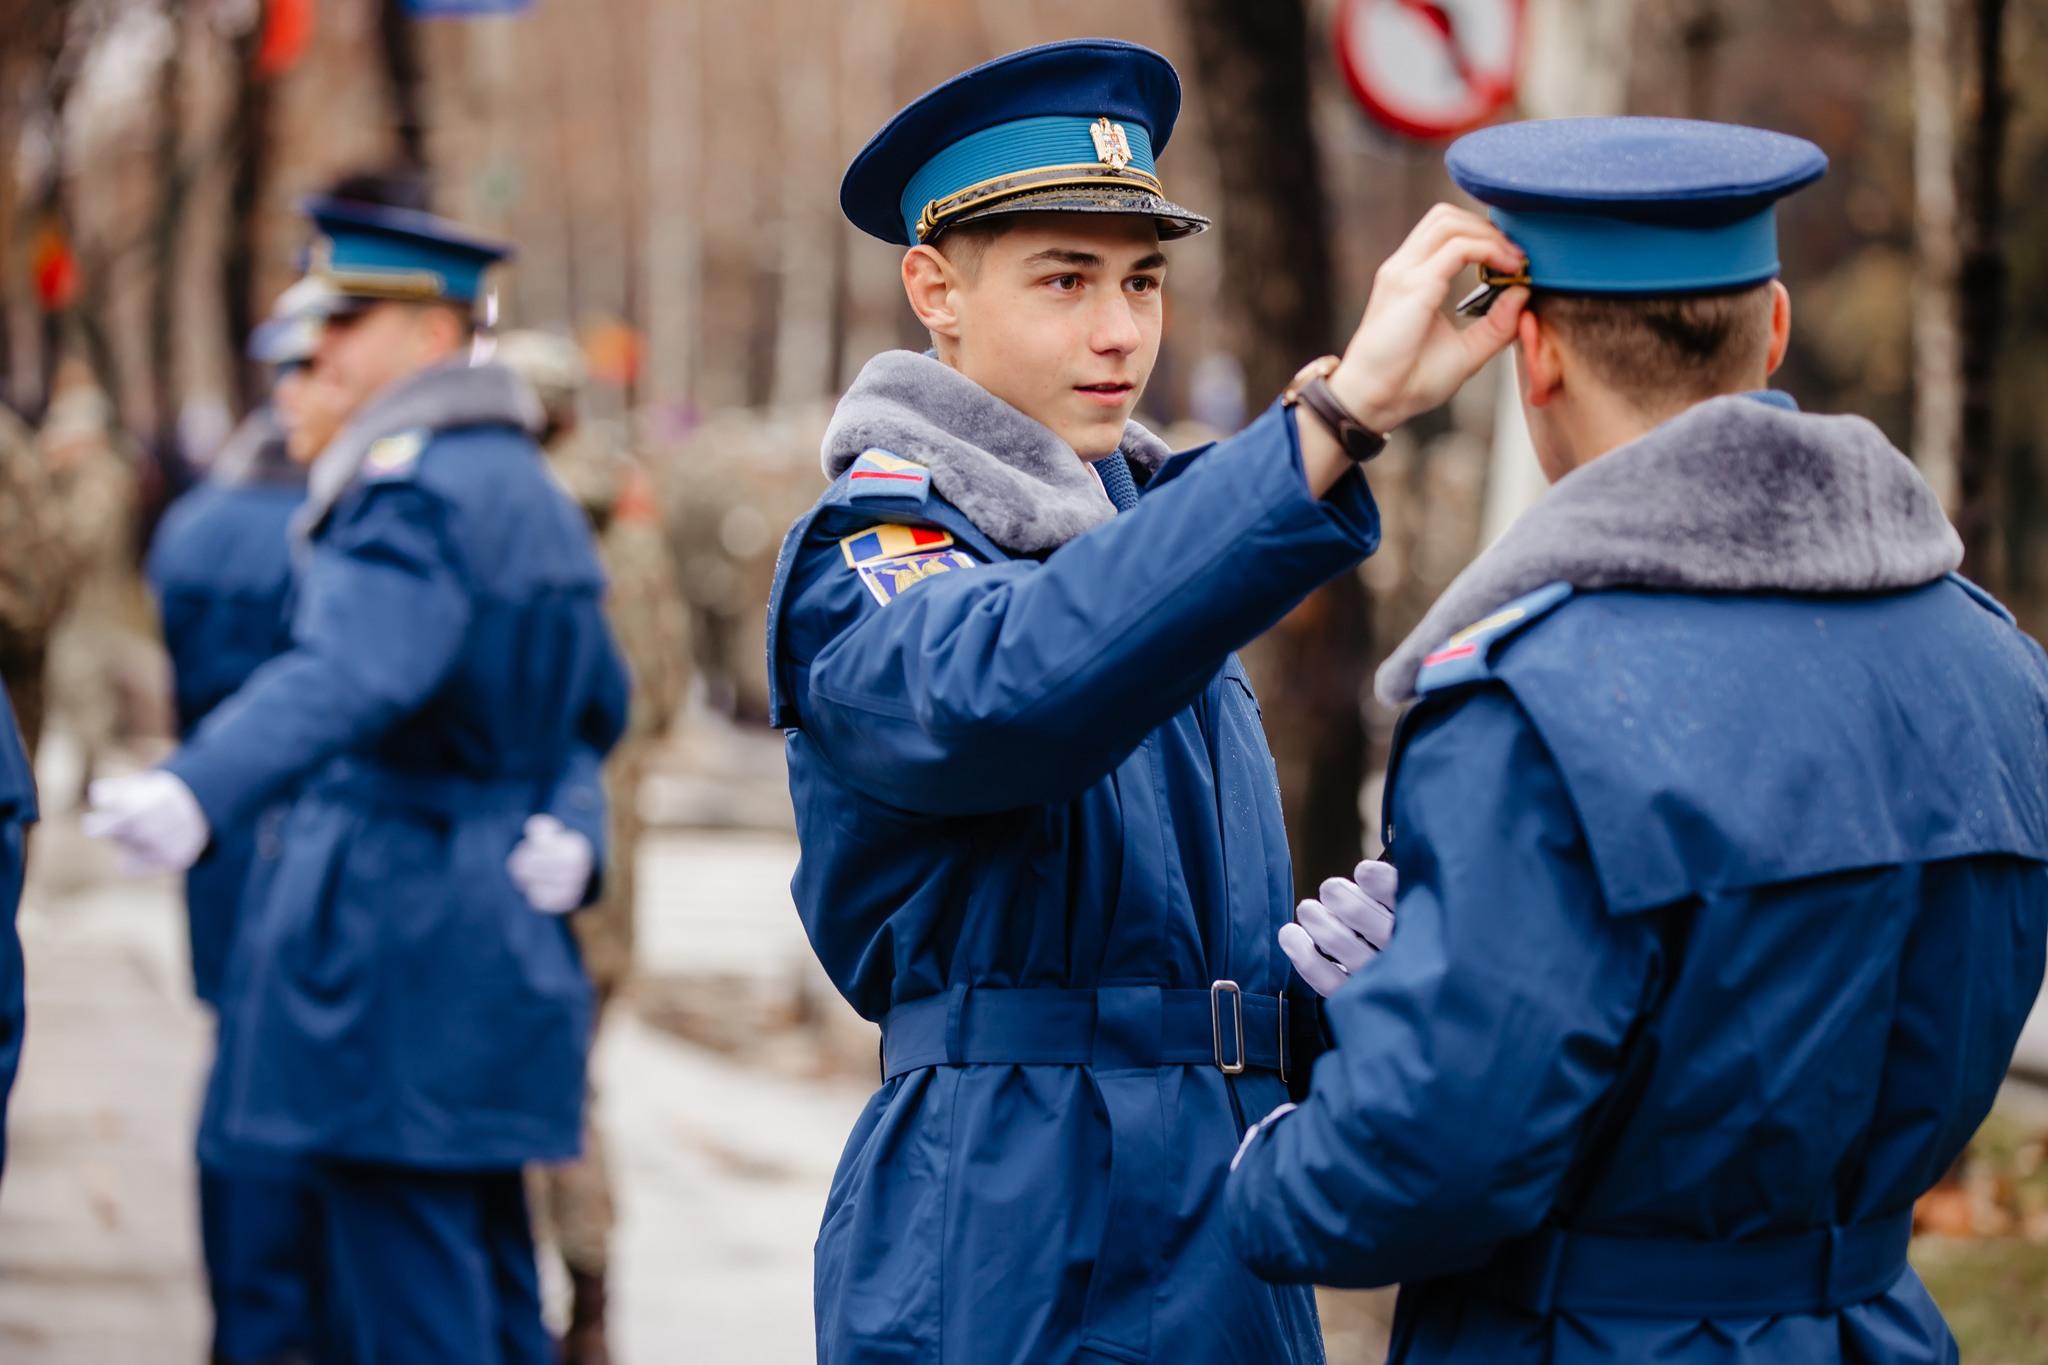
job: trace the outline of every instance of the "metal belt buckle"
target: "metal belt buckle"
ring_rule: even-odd
[[[1229,980],[1216,980],[1210,988],[1212,1021],[1212,1034],[1216,1064],[1225,1075],[1241,1074],[1246,1068],[1243,1020],[1242,991],[1236,982]],[[1236,1061],[1225,1063],[1222,1024],[1222,997],[1226,993],[1230,996],[1233,1015]]]

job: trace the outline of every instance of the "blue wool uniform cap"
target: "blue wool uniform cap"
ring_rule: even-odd
[[[474,303],[484,295],[484,277],[489,268],[513,255],[512,245],[473,235],[461,226],[427,213],[320,196],[305,200],[303,207],[317,229],[308,273],[344,299]]]
[[[1154,160],[1166,147],[1180,110],[1179,76],[1164,56],[1140,45],[1109,39],[1080,39],[1047,44],[1004,55],[953,78],[908,105],[871,139],[850,164],[841,186],[841,209],[858,228],[885,241],[906,246],[930,240],[946,227],[1009,212],[1054,211],[1131,214],[1155,218],[1162,240],[1192,235],[1207,228],[1210,220],[1166,198]]]
[[[1758,285],[1779,275],[1775,210],[1776,201],[1822,177],[1828,167],[1825,153],[1803,138],[1737,125],[1665,118],[1601,117],[1511,123],[1481,130],[1455,141],[1446,153],[1447,170],[1458,186],[1491,208],[1493,221],[1528,255],[1527,281],[1486,277],[1490,284],[1520,283],[1561,292],[1642,296],[1715,292]]]

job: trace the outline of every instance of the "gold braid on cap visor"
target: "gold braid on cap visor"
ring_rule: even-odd
[[[1119,170],[1103,164],[1075,163],[1015,172],[973,184],[942,198],[927,202],[917,222],[917,241],[926,242],[952,217],[1015,194],[1048,188],[1110,185],[1139,190],[1165,197],[1161,182],[1151,174],[1128,166]]]

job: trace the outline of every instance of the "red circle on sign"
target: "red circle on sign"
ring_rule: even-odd
[[[1513,99],[1523,40],[1524,0],[1344,0],[1337,12],[1334,42],[1339,65],[1357,100],[1375,120],[1399,134],[1425,141],[1451,137],[1479,126]]]

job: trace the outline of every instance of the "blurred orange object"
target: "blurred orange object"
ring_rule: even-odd
[[[586,365],[590,376],[602,382],[620,386],[630,383],[637,375],[641,358],[641,340],[634,329],[617,320],[606,319],[589,324],[584,330],[582,341]]]
[[[33,256],[33,267],[37,298],[44,312],[56,312],[68,308],[76,298],[80,282],[77,261],[62,230],[54,225],[47,225],[38,233]]]
[[[308,47],[315,25],[315,0],[265,0],[263,26],[255,60],[256,75],[267,78],[282,75],[296,65]]]
[[[1942,1236],[1964,1238],[1974,1235],[1976,1228],[1975,1212],[1968,1192],[1959,1183],[1945,1182],[1934,1187],[1917,1201],[1914,1212],[1915,1232]]]

